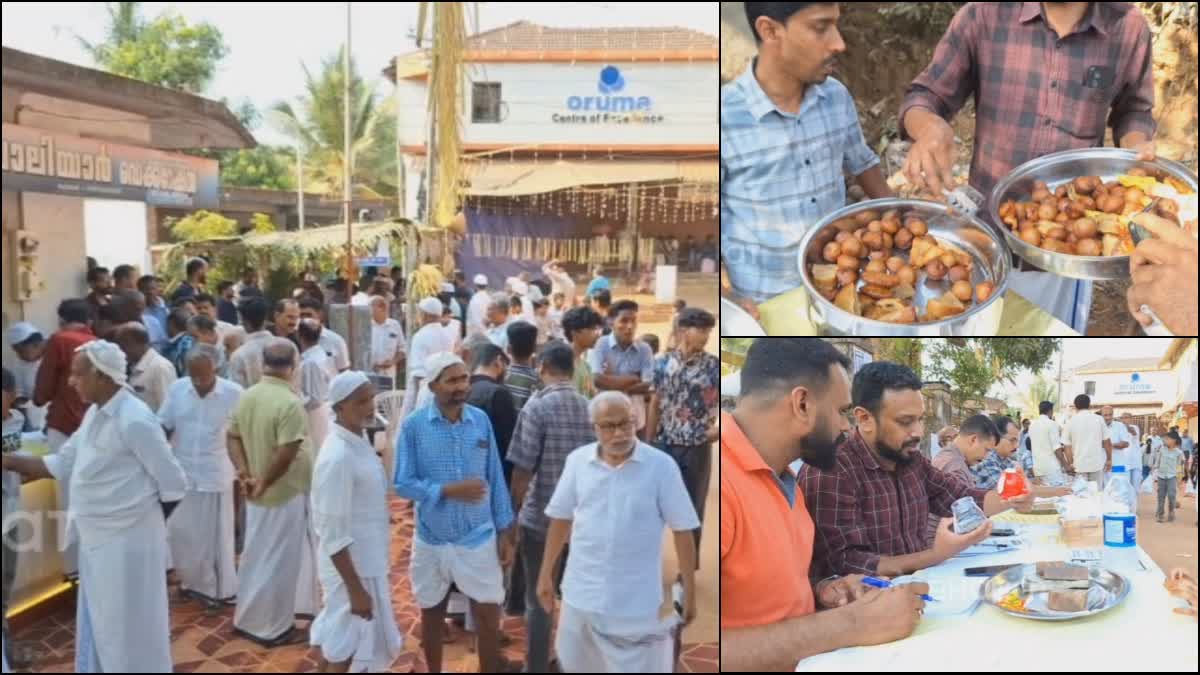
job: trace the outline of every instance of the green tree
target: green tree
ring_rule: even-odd
[[[267,119],[305,151],[305,191],[331,194],[341,192],[346,169],[343,123],[344,108],[343,47],[335,55],[322,61],[320,70],[315,74],[305,65],[306,91],[293,103],[280,101],[271,107]],[[380,99],[373,85],[368,85],[358,74],[352,58],[350,62],[352,183],[355,192],[374,197],[395,194],[397,177],[395,152],[396,132],[393,102],[392,98]]]
[[[107,3],[109,20],[104,39],[95,44],[77,36],[78,41],[99,66],[110,72],[159,86],[198,94],[205,90],[215,74],[217,65],[228,53],[220,30],[206,22],[190,25],[178,14],[167,13],[148,20],[142,17],[140,2]]]
[[[950,383],[952,400],[957,406],[968,400],[982,400],[992,383],[1011,382],[1016,375],[1022,372],[1036,372],[1046,367],[1052,355],[1059,350],[1061,341],[1057,338],[962,338],[951,340],[935,340],[930,347],[931,361],[929,371],[932,376]]]
[[[177,241],[200,241],[217,238],[238,236],[238,226],[236,221],[225,217],[220,214],[204,210],[198,210],[170,224],[170,228]]]
[[[876,340],[877,348],[873,359],[879,361],[889,361],[902,364],[913,370],[919,378],[923,376],[922,355],[924,351],[922,339],[916,338],[881,338]]]
[[[259,146],[252,149],[247,149],[207,153],[220,163],[221,184],[227,186],[280,190],[292,190],[296,189],[294,156],[285,148],[269,146]]]

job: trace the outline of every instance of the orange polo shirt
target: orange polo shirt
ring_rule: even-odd
[[[780,486],[781,481],[764,462],[730,414],[721,415],[721,462],[720,625],[722,629],[764,625],[815,612],[815,601],[809,578],[815,528],[797,485],[791,505]],[[790,472],[783,478],[795,484],[795,478]]]

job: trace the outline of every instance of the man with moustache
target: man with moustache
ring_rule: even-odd
[[[800,286],[799,243],[809,228],[827,214],[846,205],[845,173],[853,176],[870,198],[892,197],[876,155],[864,141],[853,98],[844,85],[831,77],[838,56],[847,49],[838,31],[839,5],[831,2],[745,2],[746,17],[757,42],[758,54],[744,74],[721,90],[720,202],[721,206],[721,254],[736,298],[753,313],[755,304]]]
[[[971,496],[989,516],[1013,507],[1027,511],[1032,507],[1033,495],[1003,501],[995,491],[976,487],[959,474],[936,470],[918,447],[924,433],[924,405],[921,380],[907,366],[888,362],[874,362],[863,367],[855,376],[852,390],[853,414],[858,427],[839,448],[834,466],[826,468],[805,463],[798,480],[817,529],[814,548],[814,576],[860,573],[895,577],[938,564],[987,537],[991,531],[991,522],[965,535],[951,533],[951,504],[960,497]],[[930,546],[926,530],[931,512],[943,518]]]
[[[721,671],[791,670],[803,658],[844,647],[884,643],[910,636],[920,619],[923,602],[917,594],[928,592],[924,583],[880,591],[861,584],[861,574],[822,579],[809,574],[813,551],[814,525],[789,464],[802,458],[806,469],[812,467],[835,468],[838,448],[849,432],[850,393],[849,360],[830,344],[816,338],[779,338],[754,341],[748,352],[741,374],[741,394],[735,409],[721,417],[721,526],[720,530],[721,610]]]

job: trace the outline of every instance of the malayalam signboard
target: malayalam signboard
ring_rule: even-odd
[[[140,201],[149,205],[183,208],[215,208],[219,207],[218,161],[84,138],[6,123],[2,127],[2,181],[4,190],[48,193],[89,198]]]

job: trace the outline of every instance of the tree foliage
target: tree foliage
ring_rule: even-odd
[[[930,350],[931,358],[929,372],[932,377],[946,381],[951,385],[951,396],[956,406],[967,400],[981,400],[991,386],[998,382],[1010,382],[1021,372],[1036,372],[1046,367],[1052,355],[1059,350],[1061,342],[1059,338],[966,338],[962,339],[933,341]]]

